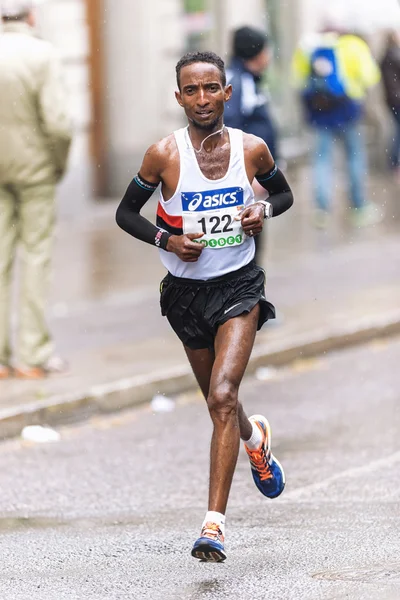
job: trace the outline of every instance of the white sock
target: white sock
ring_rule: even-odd
[[[253,429],[252,434],[249,440],[245,441],[245,445],[251,450],[257,450],[262,442],[262,434],[260,429],[253,421],[252,423],[252,427]]]
[[[205,518],[202,525],[202,528],[209,522],[217,524],[220,528],[224,537],[225,537],[225,515],[222,514],[218,512],[212,511],[208,511],[206,514]]]

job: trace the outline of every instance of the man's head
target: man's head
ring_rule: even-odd
[[[268,66],[270,61],[270,54],[268,44],[268,38],[266,32],[251,27],[245,26],[238,29],[233,32],[233,56],[242,60],[247,68],[256,75],[262,75]]]
[[[201,129],[211,130],[219,123],[224,111],[224,103],[230,99],[232,91],[231,86],[226,86],[225,66],[223,60],[217,55],[212,52],[196,52],[184,55],[176,65],[177,84],[179,89],[176,93],[177,101],[184,109],[189,121]]]
[[[190,52],[184,55],[179,61],[176,66],[176,70],[177,84],[180,91],[181,89],[181,85],[180,81],[181,71],[184,67],[189,66],[195,63],[205,63],[213,65],[218,68],[220,72],[221,82],[224,87],[226,86],[226,79],[225,66],[224,62],[218,55],[213,52],[204,51],[206,52]]]
[[[25,21],[32,25],[33,25],[33,0],[0,0],[0,12],[3,22]]]

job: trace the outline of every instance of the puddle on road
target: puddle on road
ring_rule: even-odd
[[[66,523],[54,518],[38,517],[33,518],[15,517],[7,517],[5,518],[0,518],[0,533],[5,533],[28,529],[42,529],[59,527],[65,525]]]
[[[380,581],[387,581],[391,583],[399,581],[400,583],[400,562],[383,565],[373,565],[368,567],[354,568],[350,568],[337,572],[322,572],[311,575],[313,578],[322,580],[333,581],[364,582],[364,583]]]
[[[103,517],[68,519],[62,519],[55,517],[43,517],[38,516],[34,517],[0,517],[0,534],[12,533],[20,531],[32,529],[34,530],[55,529],[66,527],[71,527],[77,529],[91,529],[94,527],[100,527],[137,526],[145,522],[140,518],[131,517],[121,518],[111,517],[107,519]]]

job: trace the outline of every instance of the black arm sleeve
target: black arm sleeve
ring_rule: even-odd
[[[124,196],[116,212],[116,221],[119,227],[134,237],[142,241],[161,248],[165,250],[167,245],[168,240],[171,234],[162,230],[140,215],[140,211],[158,186],[144,180],[139,174],[130,183]]]
[[[278,167],[274,165],[273,169],[267,173],[255,177],[261,186],[269,192],[268,202],[272,205],[273,209],[272,216],[274,217],[280,215],[291,207],[294,201],[293,195],[289,185],[285,177]]]

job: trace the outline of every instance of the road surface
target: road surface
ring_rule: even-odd
[[[195,600],[212,599],[246,600],[398,600],[400,596],[400,339],[393,339],[295,364],[276,372],[267,373],[268,381],[248,377],[242,386],[242,398],[248,413],[265,413],[272,424],[274,451],[286,469],[287,487],[281,498],[272,501],[261,496],[253,484],[246,455],[242,448],[227,516],[226,563],[216,565],[198,563],[189,555],[206,510],[210,422],[203,402],[196,393],[180,397],[173,413],[153,414],[149,408],[98,418],[82,425],[61,429],[61,442],[40,446],[16,440],[0,444],[1,538],[0,598],[6,600],[148,600]]]

